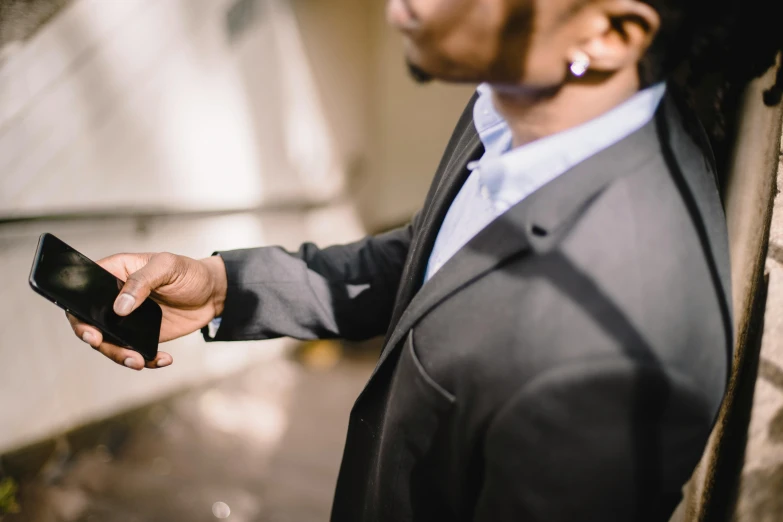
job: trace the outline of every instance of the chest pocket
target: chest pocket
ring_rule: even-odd
[[[411,329],[406,339],[392,383],[392,389],[401,402],[407,404],[410,400],[412,404],[418,403],[425,407],[418,410],[432,409],[438,415],[447,413],[453,406],[456,400],[455,396],[440,385],[428,374],[417,356],[414,340],[414,333]],[[419,421],[428,424],[422,417]]]

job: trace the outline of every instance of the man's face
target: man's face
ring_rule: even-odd
[[[564,81],[568,65],[567,57],[568,49],[575,41],[573,31],[569,31],[569,11],[578,0],[388,0],[387,15],[388,21],[404,35],[406,58],[415,76],[422,80],[428,77],[450,82],[484,82],[533,89],[544,89],[556,87]]]

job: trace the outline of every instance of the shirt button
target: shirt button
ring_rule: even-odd
[[[480,190],[480,194],[483,199],[488,200],[490,196],[488,188],[486,186],[482,186]]]

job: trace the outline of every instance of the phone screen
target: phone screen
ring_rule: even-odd
[[[51,234],[44,234],[40,241],[30,281],[34,289],[83,321],[99,329],[107,342],[130,348],[142,354],[145,359],[152,360],[156,357],[162,315],[160,307],[150,299],[146,299],[142,305],[126,317],[119,317],[113,310],[113,304],[124,283],[119,279]]]

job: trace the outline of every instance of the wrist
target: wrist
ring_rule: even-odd
[[[201,261],[209,272],[212,285],[211,299],[214,311],[214,317],[221,317],[224,309],[227,291],[227,277],[225,264],[221,256],[214,255]]]

